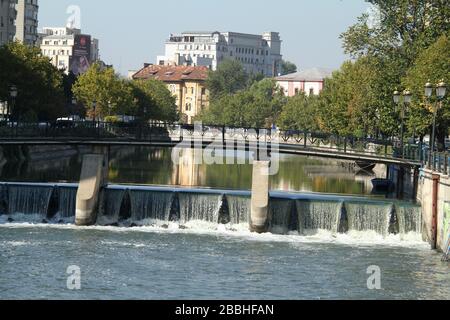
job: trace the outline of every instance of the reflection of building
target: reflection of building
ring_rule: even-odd
[[[157,65],[179,65],[204,66],[216,70],[217,66],[226,59],[230,59],[240,61],[247,72],[255,74],[260,73],[268,77],[272,77],[278,75],[281,69],[281,63],[282,59],[281,50],[281,42],[279,33],[273,32],[266,32],[261,35],[257,35],[229,32],[185,32],[177,36],[171,35],[165,45],[165,56],[159,56],[157,59]]]
[[[184,117],[185,122],[192,123],[193,118],[199,114],[203,109],[209,107],[209,93],[205,86],[205,82],[208,75],[208,67],[172,66],[145,65],[144,68],[133,75],[133,79],[137,80],[154,79],[163,81],[171,92],[176,98],[176,103],[180,112]]]
[[[38,0],[18,0],[16,7],[17,11],[16,24],[16,29],[15,40],[23,43],[27,45],[37,45],[38,39],[38,11],[39,7],[38,4]]]
[[[53,65],[67,73],[71,71],[76,74],[84,73],[91,64],[99,60],[99,41],[88,35],[81,34],[81,30],[67,27],[60,28],[43,28],[44,33],[41,40],[41,50],[44,55],[50,58]]]
[[[278,85],[283,89],[286,96],[292,97],[301,92],[303,92],[307,95],[319,95],[323,88],[325,79],[331,77],[332,73],[332,69],[318,68],[310,69],[294,73],[282,76],[276,78]]]
[[[172,184],[182,186],[199,186],[201,181],[200,165],[203,154],[203,150],[199,149],[193,149],[187,148],[185,149],[180,149],[180,156],[179,163],[174,165],[172,180]]]
[[[7,102],[0,102],[0,119],[3,120],[8,118],[8,109]]]
[[[6,43],[13,41],[16,31],[16,27],[15,22],[17,11],[15,7],[16,0],[2,0],[0,3],[0,46]]]

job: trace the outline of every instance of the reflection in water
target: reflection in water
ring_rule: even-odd
[[[112,147],[110,151],[110,161],[109,182],[119,184],[133,184],[191,186],[230,189],[251,189],[252,168],[248,161],[249,157],[248,153],[227,153],[224,158],[224,163],[229,163],[235,156],[248,164],[197,164],[201,150],[184,149],[181,153],[181,160],[179,164],[173,164],[171,148],[125,147]],[[371,180],[376,177],[382,178],[386,170],[380,167],[379,173],[356,173],[353,163],[326,159],[289,155],[280,155],[280,168],[278,174],[271,177],[271,186],[273,190],[349,194],[357,194],[361,195],[370,194],[372,190]],[[90,150],[85,150],[74,155],[36,161],[10,161],[5,164],[0,175],[0,181],[47,182],[77,182],[81,171],[82,155]]]

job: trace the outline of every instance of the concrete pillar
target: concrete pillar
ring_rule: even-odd
[[[97,212],[99,195],[101,189],[107,182],[107,171],[108,165],[107,156],[103,154],[90,154],[84,156],[83,161],[81,174],[76,201],[76,217],[75,222],[77,226],[87,226],[95,224]]]
[[[268,222],[269,204],[269,173],[270,161],[254,161],[253,166],[252,189],[251,209],[250,230],[252,232],[263,233],[267,231]]]

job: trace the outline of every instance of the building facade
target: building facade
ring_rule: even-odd
[[[16,33],[16,27],[15,22],[17,14],[16,6],[17,0],[0,0],[0,46],[12,41],[13,41]]]
[[[87,71],[87,70],[92,63],[99,61],[99,41],[89,35],[82,34],[80,29],[70,28],[66,27],[52,28],[45,27],[47,28],[43,28],[43,34],[40,40],[40,47],[42,54],[50,58],[53,65],[67,73],[72,72],[75,74],[81,74]]]
[[[16,40],[24,44],[34,46],[38,44],[38,0],[17,0],[16,8],[17,12],[16,23],[16,27],[15,40]]]
[[[248,74],[256,74],[260,73],[267,77],[273,77],[278,75],[281,71],[281,64],[282,60],[281,49],[281,40],[278,32],[268,32],[258,35],[230,32],[184,32],[180,35],[171,35],[165,44],[165,56],[157,56],[157,65],[166,65],[205,66],[215,71],[218,65],[225,60],[229,59],[240,61]]]
[[[203,110],[209,106],[209,92],[206,88],[205,84],[208,74],[208,68],[203,66],[173,66],[151,65],[145,65],[143,69],[134,74],[132,78],[136,80],[156,79],[164,82],[169,90],[176,99],[176,104],[181,115],[184,123],[192,123],[194,118]]]
[[[333,71],[332,69],[320,68],[313,68],[302,71],[278,77],[275,78],[276,82],[284,91],[285,95],[291,97],[303,92],[308,96],[313,95],[319,95],[323,89],[325,80],[331,76]]]

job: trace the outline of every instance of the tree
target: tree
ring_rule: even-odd
[[[133,116],[136,112],[136,107],[134,99],[132,86],[126,81],[120,78],[115,73],[114,68],[103,68],[98,64],[93,64],[86,73],[79,76],[72,90],[78,102],[83,103],[89,115],[94,115],[94,110],[96,117],[104,118],[109,115],[125,114]],[[95,111],[92,103],[96,102]]]
[[[297,67],[294,63],[287,61],[283,60],[282,63],[281,67],[282,71],[282,75],[285,75],[297,72]]]
[[[436,103],[435,96],[428,102],[424,94],[424,87],[425,83],[430,82],[437,85],[441,80],[450,81],[450,61],[449,57],[450,47],[450,42],[448,37],[443,35],[432,45],[426,50],[420,53],[413,66],[408,72],[403,82],[404,86],[410,88],[414,94],[413,101],[411,105],[411,115],[409,118],[409,128],[415,128],[416,132],[422,136],[431,132],[433,120],[433,104]],[[448,133],[450,124],[450,101],[448,93],[443,103],[443,108],[438,112],[437,123],[437,131],[441,149],[443,148],[445,137]]]
[[[283,106],[285,102],[285,98],[273,79],[265,79],[255,83],[249,88],[238,92],[234,94],[224,95],[211,103],[210,108],[201,114],[200,119],[207,124],[214,124],[240,127],[267,128],[276,122]]]
[[[297,130],[316,131],[319,129],[318,108],[319,97],[315,96],[306,96],[304,92],[289,98],[288,99],[286,104],[283,108],[277,123],[282,130]]]
[[[46,121],[55,119],[63,113],[64,101],[64,96],[62,84],[63,73],[52,65],[47,57],[43,57],[39,48],[26,46],[17,42],[13,42],[0,47],[0,101],[10,101],[10,87],[14,85],[18,90],[18,94],[11,112],[12,119],[23,121],[34,121],[39,120]]]
[[[381,102],[385,101],[383,95],[385,91],[383,87],[384,83],[380,81],[382,69],[382,60],[369,56],[359,58],[357,61],[344,63],[340,70],[334,73],[332,77],[326,81],[324,89],[321,96],[319,112],[320,116],[319,122],[321,129],[327,131],[335,133],[360,136],[362,135],[379,133],[380,129],[384,134],[388,132],[390,128],[385,124],[390,124],[395,127],[396,121],[389,119],[394,117],[392,103],[385,105]],[[384,127],[381,122],[385,123]]]
[[[348,31],[341,35],[346,53],[356,56],[362,56],[368,54],[389,57],[396,60],[404,66],[413,63],[418,53],[432,44],[444,33],[448,33],[450,29],[450,8],[447,0],[400,0],[396,1],[384,0],[365,0],[373,6],[378,13],[377,21],[370,23],[371,17],[367,14],[362,15],[358,20],[358,23],[351,27]]]
[[[210,93],[210,99],[213,100],[218,99],[224,95],[233,94],[240,90],[244,89],[246,87],[248,78],[240,62],[233,60],[225,60],[218,66],[216,71],[210,71],[206,83]]]
[[[142,115],[144,119],[149,120],[149,119],[165,121],[177,121],[179,117],[176,104],[176,100],[163,82],[153,79],[148,80],[139,80],[131,82],[133,88],[133,92],[138,108],[138,113]]]

